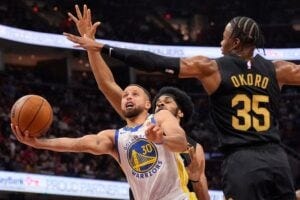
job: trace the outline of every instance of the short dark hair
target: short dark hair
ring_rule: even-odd
[[[261,30],[257,22],[251,18],[238,16],[239,17],[235,17],[229,22],[233,28],[231,38],[238,38],[240,39],[242,44],[250,45],[254,45],[256,47],[264,47],[264,38]]]
[[[126,87],[132,86],[136,86],[142,89],[149,99],[150,100],[151,100],[151,96],[149,92],[147,91],[149,90],[147,90],[142,86],[138,84],[130,84]]]
[[[182,124],[187,124],[185,123],[189,122],[193,115],[194,111],[194,105],[190,97],[183,91],[175,87],[168,86],[160,89],[154,98],[152,102],[153,109],[155,109],[158,98],[163,95],[169,95],[174,98],[174,100],[178,106],[181,111],[182,111],[184,115],[182,119]]]

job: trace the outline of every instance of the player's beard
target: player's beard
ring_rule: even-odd
[[[133,118],[139,115],[143,110],[141,107],[134,107],[136,108],[128,109],[124,110],[123,112],[125,117],[128,118]]]

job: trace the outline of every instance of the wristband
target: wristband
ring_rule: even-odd
[[[111,55],[113,48],[110,46],[105,44],[102,48],[101,52],[106,55],[109,55],[107,56],[111,57]]]
[[[119,60],[122,61],[131,67],[136,68],[136,69],[148,72],[160,72],[171,75],[178,76],[180,69],[180,58],[176,58],[163,56],[146,51],[138,50],[125,49],[125,48],[112,47],[108,45],[104,45],[102,48],[101,53],[108,56]]]

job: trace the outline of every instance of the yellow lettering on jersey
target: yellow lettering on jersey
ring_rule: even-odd
[[[240,85],[238,80],[237,77],[233,76],[231,77],[232,83],[233,83],[235,87],[239,87]]]
[[[247,74],[247,81],[249,85],[253,85],[253,74]]]
[[[244,74],[239,74],[241,75],[238,75],[241,85],[248,85],[246,80],[244,78]]]
[[[269,81],[269,78],[261,75],[259,74],[254,74],[251,73],[247,74],[241,74],[235,75],[230,77],[232,82],[234,86],[234,87],[247,86],[253,86],[258,87],[264,89],[266,89],[268,85]]]
[[[266,89],[268,85],[269,79],[270,78],[264,77],[262,81],[261,86],[263,89]]]
[[[255,85],[256,87],[260,87],[260,83],[262,78],[262,76],[257,74],[255,78]]]

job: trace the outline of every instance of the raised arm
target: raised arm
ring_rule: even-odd
[[[215,60],[210,59],[204,56],[196,56],[188,58],[178,58],[162,56],[160,55],[145,51],[137,50],[133,50],[108,46],[109,45],[98,44],[98,48],[105,54],[109,56],[123,61],[133,67],[144,71],[151,72],[157,71],[178,76],[181,78],[190,78],[192,77],[200,79],[204,78],[209,76],[218,70],[217,64]]]
[[[216,61],[208,58],[204,56],[198,56],[187,58],[177,58],[162,56],[147,51],[133,50],[113,47],[99,43],[93,47],[97,48],[109,56],[120,60],[137,69],[149,72],[160,72],[177,76],[180,78],[196,78],[201,81],[204,88],[208,94],[212,94],[219,86],[221,79],[218,66]]]
[[[92,24],[91,19],[91,11],[84,4],[83,11],[83,15],[81,12],[77,4],[75,7],[77,17],[73,16],[71,13],[67,13],[75,23],[79,33],[83,37],[78,37],[71,34],[65,33],[64,34],[71,41],[76,43],[87,50],[90,66],[91,64],[92,71],[96,80],[98,87],[102,92],[113,107],[120,116],[123,117],[121,110],[121,98],[123,91],[115,81],[112,73],[108,66],[99,53],[98,48],[87,48],[88,45],[92,46],[95,42],[94,40],[97,27],[100,25],[100,22],[95,22],[97,23]]]
[[[161,128],[162,132],[159,132],[158,138],[161,138],[157,141],[167,147],[170,150],[174,152],[182,152],[186,150],[187,148],[187,142],[185,134],[185,132],[181,127],[177,118],[167,110],[162,110],[158,112],[154,115],[158,127]],[[154,140],[155,141],[154,139],[150,138],[150,140]],[[151,138],[151,133],[149,135]]]
[[[284,85],[300,85],[300,65],[297,65],[294,63],[286,61],[274,61],[273,64],[274,62],[276,72],[277,80],[280,87],[281,87]]]
[[[78,138],[64,138],[66,137],[49,139],[44,138],[38,139],[40,138],[33,138],[28,136],[28,132],[21,133],[18,127],[11,124],[11,128],[17,138],[20,142],[38,149],[45,149],[53,151],[62,152],[82,152],[89,153],[97,155],[105,154],[109,154],[116,158],[116,151],[114,148],[114,130],[108,130],[102,131],[95,135],[88,135]]]
[[[125,118],[124,117],[121,110],[121,100],[123,92],[123,91],[119,85],[115,82],[113,75],[111,71],[99,53],[100,52],[91,51],[87,51],[90,64],[97,83],[98,87],[105,96],[117,113],[123,118]]]

